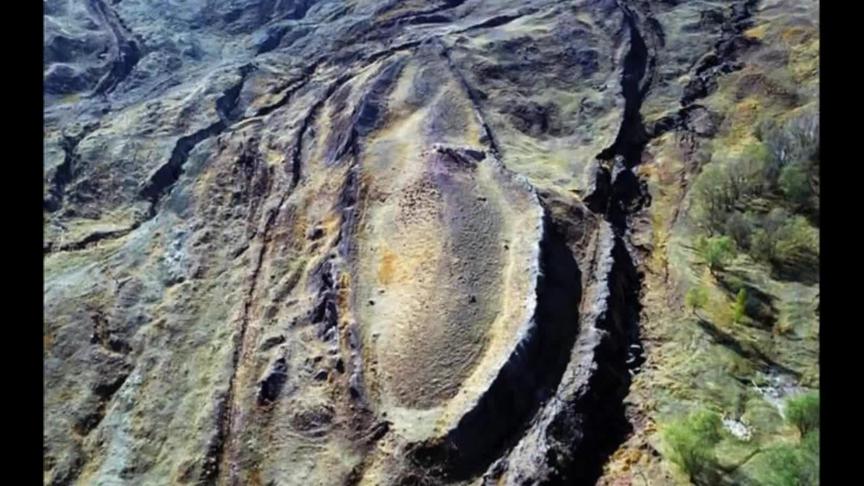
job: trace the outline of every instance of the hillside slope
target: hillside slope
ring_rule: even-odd
[[[818,387],[818,3],[786,0],[574,1],[171,0],[45,0],[44,268],[44,484],[577,484],[776,483],[779,445],[805,443],[785,418],[784,402]],[[689,411],[704,410],[725,417],[694,474],[668,434]]]

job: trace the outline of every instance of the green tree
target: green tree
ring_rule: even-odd
[[[774,239],[765,229],[758,229],[752,234],[751,241],[750,253],[756,260],[769,263],[774,259],[775,251]]]
[[[693,188],[694,200],[694,214],[698,224],[712,234],[721,233],[726,229],[727,220],[736,210],[743,210],[750,199],[763,193],[766,187],[764,174],[770,157],[770,152],[762,143],[748,145],[740,156],[728,161],[717,161],[708,164],[695,180]]]
[[[707,304],[708,298],[707,290],[701,286],[695,286],[687,291],[685,298],[685,304],[690,308],[694,315],[697,315],[697,311],[703,308]]]
[[[724,233],[733,239],[737,247],[746,250],[750,248],[751,244],[751,240],[754,230],[754,216],[750,213],[743,213],[735,211],[727,218]]]
[[[683,470],[695,484],[713,484],[718,467],[714,449],[716,445],[722,438],[722,422],[719,414],[706,410],[701,410],[693,413],[680,421],[674,422],[665,427],[661,433],[665,442],[669,449],[669,458]]]
[[[793,215],[786,211],[776,207],[760,221],[761,228],[753,232],[749,253],[756,260],[770,264],[779,277],[805,282],[815,281],[818,277],[819,261],[819,230],[810,224],[806,217],[798,215]]]
[[[799,259],[805,259],[806,263],[817,263],[813,259],[818,258],[819,240],[818,230],[811,226],[807,220],[801,216],[795,216],[787,221],[778,231],[776,235],[776,258],[782,261],[790,262]]]
[[[733,195],[737,201],[761,194],[765,188],[765,180],[764,175],[770,159],[770,153],[767,147],[761,143],[747,145],[740,157],[736,159],[731,163],[728,171]]]
[[[697,249],[703,259],[713,274],[718,270],[722,270],[735,255],[734,245],[732,240],[727,236],[701,237],[697,242]]]
[[[770,161],[766,167],[765,178],[769,183],[777,180],[783,168],[791,164],[809,162],[818,160],[820,143],[819,130],[819,112],[817,106],[812,105],[786,121],[781,123],[772,122],[765,129],[763,138],[770,155]]]
[[[785,413],[787,421],[798,429],[802,438],[806,437],[809,433],[819,428],[820,418],[820,398],[818,393],[809,393],[787,400]]]
[[[718,164],[709,164],[699,175],[694,183],[695,217],[698,224],[712,233],[722,231],[725,227],[727,216],[736,201],[725,168]]]
[[[812,195],[811,182],[811,178],[803,163],[793,163],[787,165],[782,168],[778,181],[780,188],[789,201],[801,208],[807,207]]]

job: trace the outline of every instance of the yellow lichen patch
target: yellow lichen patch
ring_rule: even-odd
[[[800,45],[810,41],[816,33],[815,29],[796,26],[785,29],[781,34],[781,39],[791,46]]]
[[[279,151],[273,150],[267,150],[264,158],[268,166],[281,165],[285,160],[285,154]]]
[[[744,32],[744,36],[750,39],[756,40],[760,40],[764,39],[767,32],[767,24],[762,24],[757,26],[756,26],[749,29]]]
[[[818,81],[819,69],[819,48],[820,44],[818,38],[815,41],[793,47],[790,59],[790,68],[797,82],[813,82]]]
[[[396,254],[386,248],[380,262],[378,272],[378,278],[383,285],[388,285],[393,279],[395,268]]]
[[[52,346],[53,346],[54,338],[52,334],[48,333],[43,335],[43,351],[45,352],[49,352]]]
[[[69,94],[64,96],[60,99],[60,103],[63,104],[68,104],[75,103],[79,101],[81,96],[77,93],[72,93],[74,94]]]
[[[728,114],[729,132],[725,138],[737,145],[742,145],[742,141],[749,136],[755,126],[755,122],[759,116],[763,113],[763,103],[757,96],[749,96],[735,104]]]

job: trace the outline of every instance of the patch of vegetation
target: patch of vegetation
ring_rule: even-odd
[[[703,237],[698,238],[696,245],[697,252],[708,266],[709,270],[714,273],[725,268],[728,263],[735,255],[735,248],[732,239],[726,236]]]
[[[794,163],[786,166],[781,170],[778,180],[779,186],[789,201],[800,207],[806,207],[813,195],[813,191],[810,182],[810,177],[804,164],[798,163]]]
[[[700,310],[704,308],[708,301],[708,297],[707,290],[701,286],[697,286],[689,289],[685,296],[685,304],[690,308],[694,315]]]
[[[756,260],[770,264],[778,277],[808,282],[813,282],[818,275],[819,261],[819,232],[803,216],[790,214],[783,209],[775,208],[762,220],[761,227],[753,233],[753,241],[750,253]]]
[[[810,486],[819,484],[819,395],[815,392],[792,398],[786,401],[786,422],[801,431],[800,439],[792,441],[776,432],[765,434],[774,427],[763,430],[763,434],[757,434],[758,442],[748,445],[747,441],[742,441],[725,432],[720,415],[707,409],[700,409],[679,420],[671,422],[660,430],[667,457],[685,473],[693,484],[700,485],[719,484],[722,477],[733,478],[742,484],[752,484],[776,486]],[[737,459],[730,459],[730,451],[736,451]]]
[[[819,484],[819,400],[818,391],[786,400],[786,421],[796,427],[802,435],[797,443],[782,443],[773,445],[761,451],[749,467],[749,476],[756,484],[772,486],[810,486]]]
[[[719,472],[716,454],[714,449],[723,437],[721,416],[709,410],[700,410],[691,414],[682,420],[670,424],[663,429],[662,433],[664,441],[669,448],[669,458],[685,472],[694,484],[715,484]]]
[[[789,400],[786,405],[786,410],[785,414],[788,421],[798,429],[801,437],[806,437],[809,433],[818,429],[820,421],[820,398],[818,393],[809,393]]]
[[[769,151],[761,144],[755,144],[747,147],[741,156],[726,163],[711,163],[701,173],[694,184],[694,191],[696,198],[697,221],[710,235],[722,233],[726,230],[728,220],[733,213],[745,208],[746,202],[763,194],[768,189],[764,175],[769,165]]]
[[[721,238],[730,238],[736,248],[771,267],[776,278],[814,283],[818,277],[819,251],[819,159],[818,114],[812,110],[804,110],[781,122],[770,121],[761,124],[757,134],[761,140],[749,145],[731,160],[710,163],[699,176],[693,186],[694,204],[693,215],[705,238],[696,242],[713,272],[723,267],[726,247],[720,249]]]
[[[780,444],[769,448],[761,452],[754,462],[750,475],[756,484],[768,486],[809,486],[818,484],[818,456],[814,457],[803,448],[795,445]]]

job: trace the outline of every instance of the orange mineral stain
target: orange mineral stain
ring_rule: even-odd
[[[378,279],[382,284],[386,285],[392,282],[395,270],[395,266],[396,254],[389,250],[385,250],[378,268]]]

